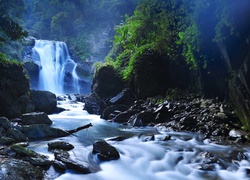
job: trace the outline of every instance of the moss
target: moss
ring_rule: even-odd
[[[6,55],[0,52],[0,62],[4,63],[5,64],[11,64],[22,65],[22,62],[16,60],[12,60],[8,58],[7,57]]]

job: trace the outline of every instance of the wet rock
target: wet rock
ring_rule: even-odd
[[[111,121],[115,122],[120,123],[128,122],[130,118],[131,117],[137,113],[138,113],[138,111],[132,110],[127,110],[129,111],[122,112],[118,114],[118,115],[111,119]]]
[[[0,137],[0,144],[3,145],[9,145],[14,143],[16,141],[12,138],[8,138],[10,137],[1,136],[3,137]]]
[[[28,162],[21,160],[9,158],[2,158],[1,156],[0,165],[0,179],[3,180],[9,180],[13,179],[18,180],[39,179],[43,179],[44,175],[42,170],[38,167],[35,166]]]
[[[53,163],[53,161],[49,160],[50,159],[46,156],[40,155],[36,157],[32,157],[28,160],[32,165],[39,166],[51,166]]]
[[[84,109],[85,110],[90,114],[100,114],[101,112],[101,100],[98,96],[97,94],[93,93],[89,94],[91,95],[86,96],[85,100],[85,104]]]
[[[26,112],[28,104],[30,103],[29,88],[30,90],[29,84],[29,80],[22,65],[21,64],[9,63],[0,62],[0,112],[0,116],[3,116],[7,118],[13,118],[18,117],[22,114]]]
[[[33,125],[27,125],[20,127],[20,131],[27,137],[30,139],[34,139],[49,138],[61,137],[69,135],[69,133],[61,129],[51,127],[47,125],[43,124],[35,124]]]
[[[21,156],[36,157],[38,157],[38,153],[36,153],[36,152],[22,146],[17,144],[13,144],[15,145],[10,146],[10,149],[16,153],[17,154]]]
[[[66,171],[67,167],[66,166],[63,162],[56,160],[54,160],[53,164],[52,164],[55,169],[59,171],[64,171],[62,172]]]
[[[1,126],[6,130],[8,130],[11,126],[11,124],[9,120],[5,117],[0,117],[0,126]]]
[[[141,112],[136,116],[132,122],[132,126],[145,126],[152,122],[155,118],[155,116],[153,112],[147,111],[143,111]]]
[[[105,141],[104,140],[100,140],[96,142],[93,145],[93,149],[92,153],[97,155],[98,158],[103,161],[116,160],[120,158],[119,152],[117,151],[115,147],[112,146]]]
[[[113,97],[123,90],[124,88],[124,84],[125,84],[120,76],[114,69],[112,66],[108,65],[109,66],[104,66],[99,69],[95,74],[93,80],[91,88],[92,92],[96,93],[100,98],[108,98]]]
[[[53,113],[56,109],[57,102],[56,97],[56,95],[48,91],[34,90],[30,90],[31,96],[31,102],[33,103],[35,107],[35,111],[42,112],[44,112],[48,114]]]
[[[49,143],[48,144],[49,148],[52,149],[57,149],[70,150],[74,148],[75,147],[71,144],[63,141],[57,141]]]
[[[112,104],[118,104],[131,105],[135,98],[134,98],[130,89],[124,89],[124,90],[109,100],[109,103]]]
[[[60,161],[64,164],[65,164],[65,165],[67,169],[71,169],[78,172],[86,174],[91,173],[91,171],[86,167],[81,164],[80,164],[69,158],[70,156],[68,152],[67,151],[59,150],[55,150],[54,154],[56,159]]]
[[[109,119],[110,114],[114,113],[116,111],[124,112],[124,111],[128,110],[128,107],[124,105],[113,105],[106,107],[103,111],[101,117],[102,118],[107,120],[108,119]]]
[[[14,139],[16,142],[24,142],[28,139],[27,138],[23,133],[16,129],[11,128],[11,129],[8,130],[6,136],[7,137]]]
[[[22,124],[24,125],[39,124],[44,124],[51,125],[52,123],[52,122],[49,118],[47,114],[43,112],[33,112],[31,113],[27,113],[22,115]]]

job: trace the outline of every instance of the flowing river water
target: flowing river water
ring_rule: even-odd
[[[204,139],[202,135],[197,133],[179,132],[169,132],[163,129],[161,130],[153,127],[135,128],[115,123],[110,122],[100,119],[100,116],[87,114],[83,109],[84,103],[73,103],[69,101],[61,101],[59,105],[67,110],[60,113],[49,116],[53,123],[53,127],[69,130],[92,122],[93,126],[69,136],[46,141],[42,141],[32,142],[29,147],[37,152],[47,155],[52,159],[54,158],[53,153],[48,151],[47,143],[59,140],[67,141],[76,147],[69,152],[71,158],[79,163],[88,167],[94,173],[88,174],[80,174],[73,171],[67,171],[61,175],[51,168],[47,171],[49,179],[66,180],[79,180],[81,179],[88,180],[166,180],[245,180],[250,179],[249,173],[250,169],[250,148],[246,147],[236,147],[219,145],[211,143],[208,139]],[[120,154],[120,159],[106,162],[102,162],[98,160],[97,156],[92,155],[92,145],[95,141],[103,139],[116,148]],[[126,137],[124,141],[112,141],[108,139],[119,136]]]

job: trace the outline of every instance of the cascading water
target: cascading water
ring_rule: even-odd
[[[63,173],[55,172],[53,168],[48,169],[48,179],[65,180],[75,179],[73,180],[129,180],[153,180],[246,180],[250,180],[250,175],[249,171],[250,167],[250,151],[249,147],[238,147],[219,145],[211,143],[208,139],[204,139],[203,135],[197,133],[181,132],[169,132],[163,129],[161,130],[153,127],[135,128],[124,125],[108,122],[95,115],[91,115],[82,110],[85,104],[78,102],[73,104],[69,101],[59,101],[57,105],[67,110],[60,113],[48,116],[53,120],[53,127],[59,128],[67,130],[73,129],[91,122],[93,126],[86,130],[79,131],[73,135],[46,141],[31,142],[29,148],[39,153],[45,154],[54,159],[53,152],[48,151],[48,142],[62,140],[73,144],[75,148],[69,151],[70,158],[79,163],[90,168],[92,174],[81,174],[69,170]],[[96,156],[92,154],[92,144],[99,139],[104,139],[118,150],[120,154],[120,159],[106,162],[101,162]],[[122,141],[112,141],[111,139],[118,136],[128,138]],[[170,138],[166,140],[166,136]]]
[[[74,93],[79,93],[79,84],[77,75],[75,71],[77,65],[70,57],[67,46],[64,42],[57,41],[37,40],[36,39],[32,54],[34,60],[35,58],[36,63],[40,65],[39,80],[37,89],[43,90],[47,90],[57,94]]]

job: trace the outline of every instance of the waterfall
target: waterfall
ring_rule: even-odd
[[[32,56],[35,62],[40,65],[39,77],[38,81],[38,85],[37,89],[50,91],[57,94],[74,93],[79,93],[79,86],[78,77],[75,71],[77,65],[70,57],[69,52],[67,46],[64,42],[56,41],[36,40],[33,49]]]

